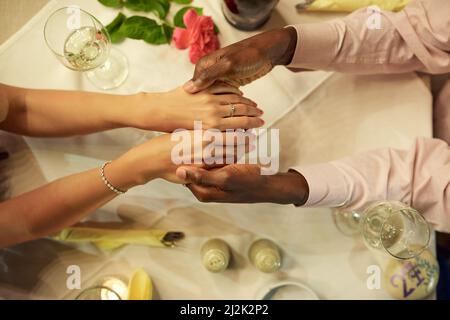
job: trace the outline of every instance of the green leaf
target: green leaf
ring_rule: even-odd
[[[170,8],[170,4],[169,0],[126,0],[125,4],[124,2],[125,7],[133,11],[154,12],[159,18],[164,19],[167,15]]]
[[[164,24],[163,27],[163,31],[166,37],[168,45],[169,44],[170,44],[172,40],[174,29],[175,28],[166,24]]]
[[[183,18],[187,11],[191,10],[189,9],[194,9],[199,15],[203,15],[203,8],[190,6],[186,6],[188,7],[184,7],[177,12],[174,17],[174,24],[176,27],[185,28],[186,28]]]
[[[161,44],[169,44],[172,38],[173,28],[167,25],[161,25],[157,27],[159,28],[153,28],[147,32],[144,41],[150,44],[160,45]]]
[[[132,16],[125,21],[120,28],[120,32],[126,36],[126,37],[139,40],[144,39],[146,31],[156,27],[159,25],[153,20],[145,17],[139,16]]]
[[[173,2],[179,4],[188,4],[192,3],[193,0],[170,0]]]
[[[117,8],[122,8],[124,3],[123,4],[123,0],[98,0],[100,3],[108,7]]]
[[[155,3],[155,5],[154,5],[156,9],[154,10],[153,11],[158,15],[160,19],[165,19],[170,9],[170,1],[168,0],[153,0]]]
[[[127,0],[125,3],[125,7],[131,10],[136,11],[143,11],[147,12],[152,10],[153,1],[151,0]]]
[[[165,44],[170,43],[173,30],[174,29],[167,25],[160,25],[155,21],[146,17],[138,16],[134,16],[127,19],[121,26],[119,32],[125,36],[132,39],[143,40],[148,43],[153,44]]]
[[[112,43],[118,43],[122,42],[125,38],[125,34],[124,36],[120,30],[120,29],[122,25],[126,20],[127,19],[125,15],[121,13],[119,13],[116,17],[110,24],[106,26],[106,28],[111,38]]]

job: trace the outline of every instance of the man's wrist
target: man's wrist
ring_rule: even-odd
[[[308,184],[305,178],[301,174],[294,171],[290,171],[285,173],[280,173],[272,176],[268,176],[266,185],[268,188],[267,193],[272,196],[271,202],[282,204],[292,204],[300,206],[305,204],[309,196],[309,189]]]
[[[274,57],[273,56],[273,61],[274,65],[289,65],[293,59],[297,45],[297,33],[294,27],[287,27],[281,29],[277,31],[276,41],[276,53]]]

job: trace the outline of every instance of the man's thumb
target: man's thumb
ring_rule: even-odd
[[[180,179],[184,181],[186,183],[190,183],[199,184],[201,181],[201,173],[196,171],[194,168],[180,167],[176,170],[176,176]]]
[[[183,89],[188,93],[192,93],[193,94],[199,91],[196,87],[193,80],[190,80],[183,85]]]

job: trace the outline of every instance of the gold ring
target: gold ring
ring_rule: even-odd
[[[236,109],[236,106],[234,104],[230,104],[230,117],[234,117]]]

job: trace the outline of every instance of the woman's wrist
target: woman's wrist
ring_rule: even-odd
[[[112,186],[121,191],[125,192],[134,187],[138,185],[138,179],[133,175],[135,174],[130,173],[130,166],[123,161],[119,158],[119,159],[113,161],[107,165],[104,169],[104,175],[107,180]]]
[[[133,112],[133,127],[149,130],[165,132],[172,132],[178,128],[185,128],[189,129],[192,125],[188,119],[192,116],[189,110],[191,106],[188,101],[183,90],[181,97],[180,94],[181,90],[176,89],[168,92],[152,93],[139,93],[134,98],[135,112]],[[180,111],[179,105],[185,107]]]
[[[159,93],[148,93],[142,92],[132,95],[126,96],[126,101],[122,101],[120,106],[121,112],[118,121],[120,121],[121,127],[129,127],[150,130],[157,130],[160,114],[158,99],[160,95]]]
[[[134,187],[145,184],[158,177],[158,174],[148,169],[148,163],[144,164],[140,163],[139,159],[132,149],[127,154],[113,161],[105,167],[104,173],[107,180],[116,188],[124,192]]]

